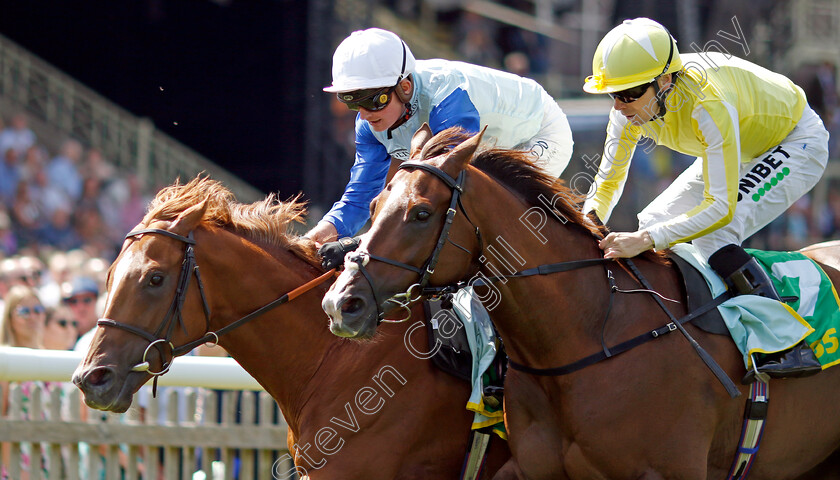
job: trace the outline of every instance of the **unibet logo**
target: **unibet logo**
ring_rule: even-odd
[[[739,181],[739,188],[738,201],[740,201],[746,196],[757,202],[768,192],[788,175],[790,174],[790,169],[786,167],[781,168],[786,158],[790,158],[789,154],[780,146],[775,148],[772,152],[751,168]],[[784,159],[776,159],[779,153]]]
[[[758,202],[762,196],[786,176],[790,173],[790,169],[787,167],[785,167],[779,172],[760,188],[752,195],[752,199],[754,202]]]

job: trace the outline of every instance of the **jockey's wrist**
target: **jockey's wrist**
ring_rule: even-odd
[[[642,233],[642,238],[645,242],[646,249],[654,249],[655,247],[655,243],[649,231],[645,230],[644,230],[640,233]]]

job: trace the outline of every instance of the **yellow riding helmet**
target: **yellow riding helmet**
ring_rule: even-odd
[[[620,91],[650,82],[661,75],[681,70],[683,65],[676,44],[667,29],[660,24],[648,18],[637,18],[630,20],[626,20],[606,34],[598,46],[593,58],[593,75],[586,78],[583,88],[587,93],[600,94]]]

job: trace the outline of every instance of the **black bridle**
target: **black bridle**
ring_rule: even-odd
[[[150,228],[129,232],[125,238],[131,239],[139,235],[151,233],[163,235],[179,241],[185,244],[184,257],[177,283],[173,300],[162,321],[154,332],[150,333],[138,327],[106,318],[100,318],[97,322],[98,326],[118,328],[139,336],[150,342],[143,354],[141,361],[133,367],[131,371],[147,372],[156,378],[166,373],[169,369],[174,358],[211,339],[218,341],[218,335],[210,330],[209,320],[211,312],[204,291],[203,284],[195,258],[194,249],[195,241],[191,231],[187,237],[162,229]],[[206,332],[212,333],[207,340],[193,342],[176,348],[171,341],[177,322],[186,334],[182,316],[182,309],[192,274],[196,277],[205,318]],[[151,371],[147,356],[152,347],[156,348],[160,354],[162,363],[161,370],[156,372]],[[165,361],[168,355],[171,360]],[[166,347],[169,351],[167,356]]]
[[[328,279],[334,273],[334,269],[289,292],[233,322],[215,331],[210,330],[211,311],[205,293],[194,251],[195,241],[191,231],[187,237],[163,229],[149,228],[129,232],[125,238],[130,239],[142,234],[160,234],[182,242],[185,246],[184,256],[173,300],[161,323],[153,333],[134,326],[107,318],[99,318],[96,325],[104,327],[115,327],[139,336],[149,341],[142,358],[130,371],[146,372],[154,377],[155,390],[158,377],[166,373],[170,368],[174,358],[190,351],[199,345],[210,342],[217,344],[220,336],[250,321],[268,311],[291,300]],[[195,276],[199,291],[205,319],[205,333],[202,337],[177,347],[171,342],[176,323],[180,325],[185,334],[187,333],[182,316],[182,309],[192,275]],[[151,371],[147,356],[153,346],[160,352],[162,365],[160,371]],[[167,356],[166,347],[169,351]]]
[[[441,169],[430,164],[418,161],[406,161],[399,165],[398,169],[419,169],[431,173],[445,183],[453,192],[440,235],[433,251],[421,267],[416,267],[412,265],[372,254],[363,250],[348,253],[346,260],[355,264],[370,285],[376,306],[378,324],[384,321],[399,322],[408,320],[411,316],[409,304],[417,300],[426,293],[426,288],[434,272],[442,250],[447,241],[456,247],[471,255],[471,251],[449,239],[449,234],[457,212],[456,208],[460,209],[466,219],[473,227],[477,239],[479,252],[483,251],[483,244],[480,230],[470,219],[461,202],[461,197],[466,176],[466,170],[462,170],[456,180]],[[397,294],[391,297],[384,302],[380,302],[373,280],[365,267],[371,259],[414,272],[419,276],[418,282],[413,284],[403,293]],[[380,306],[388,302],[395,303],[407,311],[407,317],[396,320],[384,320],[385,311]]]

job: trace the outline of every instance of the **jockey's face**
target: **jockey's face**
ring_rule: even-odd
[[[656,99],[654,88],[651,85],[643,95],[636,100],[629,103],[626,103],[618,99],[613,100],[615,109],[627,118],[629,122],[635,125],[641,125],[651,120],[659,111],[659,106]],[[671,74],[661,76],[657,79],[661,90],[667,87],[671,80]]]
[[[360,106],[359,113],[361,118],[369,123],[372,130],[379,132],[384,131],[396,123],[399,118],[403,115],[404,109],[404,105],[400,101],[396,94],[392,94],[389,102],[386,107],[378,111],[372,111]],[[411,82],[407,80],[403,80],[396,88],[402,88],[407,95],[411,90]]]

